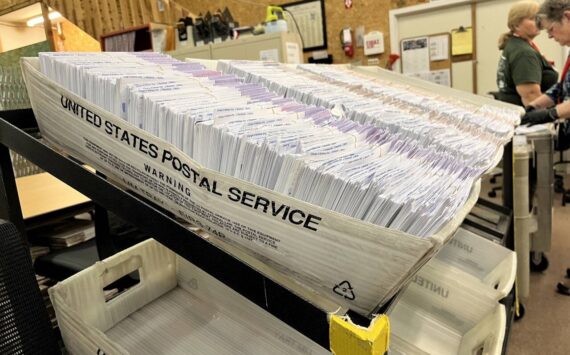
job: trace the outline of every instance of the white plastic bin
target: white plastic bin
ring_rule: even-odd
[[[196,267],[153,240],[147,240],[87,269],[52,287],[49,291],[67,350],[73,354],[277,354],[321,354],[329,352]],[[112,300],[105,302],[103,287],[117,279],[136,270],[140,271],[140,282]]]
[[[392,335],[391,354],[406,354],[410,355],[429,354],[447,355],[478,354],[500,354],[506,329],[506,315],[504,306],[498,303],[490,290],[463,280],[450,276],[445,267],[441,267],[442,263],[427,265],[415,276],[390,315]]]
[[[448,267],[449,277],[472,283],[474,288],[479,284],[498,291],[495,293],[497,300],[504,298],[512,289],[516,275],[517,265],[516,253],[500,245],[488,240],[462,228],[459,228],[454,236],[442,249],[435,258],[427,264],[434,264],[443,263],[442,267]]]

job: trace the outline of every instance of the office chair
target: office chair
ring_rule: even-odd
[[[61,354],[44,302],[37,283],[29,251],[15,226],[9,222],[0,220],[0,348],[0,354]]]

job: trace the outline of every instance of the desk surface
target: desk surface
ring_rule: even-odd
[[[23,216],[24,220],[84,203],[89,202],[88,198],[57,179],[48,173],[41,173],[33,175],[17,178],[16,183]]]

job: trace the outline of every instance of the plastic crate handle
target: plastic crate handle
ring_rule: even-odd
[[[119,260],[118,264],[106,266],[101,275],[100,275],[103,281],[103,287],[107,286],[127,275],[142,268],[143,264],[142,261],[142,257],[139,255],[134,255],[124,260]],[[139,283],[143,282],[142,276]],[[107,263],[107,260],[102,263]]]

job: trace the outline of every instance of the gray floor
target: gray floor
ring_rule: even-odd
[[[570,267],[570,204],[564,207],[561,206],[561,194],[555,194],[552,243],[551,251],[547,254],[550,264],[549,268],[543,273],[531,273],[530,280],[530,290],[529,297],[523,302],[527,311],[522,319],[514,323],[511,332],[508,351],[508,355],[541,354],[570,354],[570,297],[556,293],[556,284],[564,278],[566,268]],[[487,199],[486,194],[489,184],[484,181],[482,191]],[[500,193],[496,198],[501,198]],[[567,181],[566,186],[570,186]],[[565,280],[570,283],[570,279]]]

